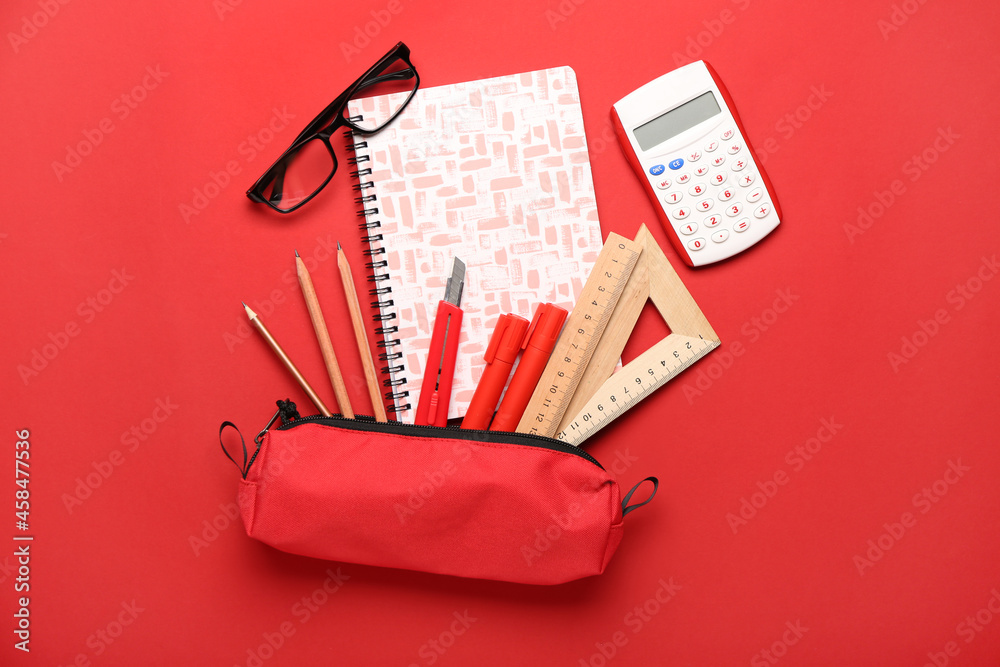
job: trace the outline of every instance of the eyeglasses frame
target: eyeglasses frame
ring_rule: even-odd
[[[260,178],[246,192],[247,197],[255,202],[266,204],[278,213],[291,213],[307,203],[325,188],[336,172],[338,165],[336,154],[330,142],[330,137],[339,128],[345,126],[358,133],[368,135],[378,132],[399,115],[412,99],[419,87],[419,75],[410,59],[410,50],[403,42],[399,42],[364,74],[339,95],[302,130],[289,147],[271,164]],[[323,142],[330,154],[333,165],[329,175],[315,191],[292,207],[285,209],[280,208],[263,195],[264,188],[273,183],[280,189],[289,157],[295,154],[303,145],[318,138]],[[343,115],[348,103],[364,88],[388,81],[407,78],[411,75],[415,79],[413,88],[407,98],[385,123],[374,129],[360,127],[355,121]],[[398,60],[404,61],[408,68],[382,75],[382,71]]]

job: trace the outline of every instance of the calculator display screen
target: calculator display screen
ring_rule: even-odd
[[[681,105],[634,129],[633,133],[641,149],[645,151],[718,114],[721,110],[712,92],[709,91]]]

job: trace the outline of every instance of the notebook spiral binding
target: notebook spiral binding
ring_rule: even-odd
[[[364,220],[358,225],[363,234],[362,239],[369,247],[363,253],[372,260],[365,263],[368,280],[373,286],[368,292],[373,299],[370,305],[379,312],[372,317],[375,323],[376,345],[382,350],[378,355],[379,360],[387,364],[381,368],[383,386],[388,389],[383,395],[390,404],[386,410],[396,413],[412,409],[411,403],[403,401],[410,395],[405,388],[407,382],[401,352],[392,349],[401,344],[400,339],[393,336],[400,330],[392,322],[397,319],[391,287],[384,282],[389,280],[388,261],[378,257],[385,254],[385,248],[380,245],[384,235],[378,231],[381,227],[377,197],[374,191],[375,183],[365,179],[372,176],[372,168],[363,166],[370,161],[370,156],[362,152],[368,148],[368,143],[348,130],[343,134],[350,142],[346,148],[354,155],[347,160],[349,164],[359,167],[349,173],[359,181],[352,187],[358,194],[354,201],[359,206],[358,216]],[[348,119],[356,122],[364,119],[361,115]]]

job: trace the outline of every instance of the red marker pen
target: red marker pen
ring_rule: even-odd
[[[529,324],[528,320],[517,315],[505,314],[500,317],[492,334],[484,357],[488,365],[477,386],[461,426],[464,429],[487,429],[514,362],[522,347]]]
[[[490,427],[493,431],[515,431],[517,426],[551,354],[568,314],[566,310],[552,304],[544,304],[537,309],[525,337],[524,350],[518,367],[511,381],[498,411]]]

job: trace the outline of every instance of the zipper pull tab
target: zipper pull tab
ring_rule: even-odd
[[[259,450],[262,443],[263,438],[271,427],[277,420],[281,413],[279,409],[270,419],[262,430],[255,436],[254,441],[257,445]]]
[[[302,418],[301,417],[294,402],[287,398],[285,401],[277,400],[276,404],[283,424]]]
[[[258,446],[258,450],[266,433],[279,418],[285,424],[295,420],[301,419],[301,415],[298,412],[295,403],[288,399],[275,401],[278,408],[274,415],[270,419],[265,426],[257,435],[253,440]]]

